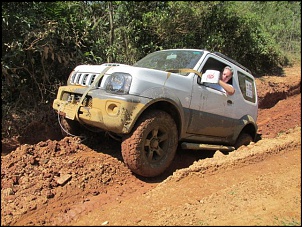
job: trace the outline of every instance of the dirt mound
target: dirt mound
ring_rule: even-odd
[[[301,136],[300,138],[301,131],[301,127],[296,127],[277,137],[279,139],[265,139],[261,140],[256,143],[251,143],[250,145],[241,147],[234,152],[232,152],[227,155],[225,155],[218,150],[214,154],[213,158],[208,158],[196,161],[192,165],[187,168],[176,170],[171,177],[169,177],[163,182],[172,181],[178,181],[190,174],[195,173],[200,175],[207,174],[212,174],[216,171],[224,171],[235,166],[237,167],[261,161],[267,157],[273,155],[277,153],[283,152],[288,149],[295,149],[301,147]]]
[[[292,68],[286,68],[283,76],[266,76],[256,80],[260,104],[259,103],[258,121],[260,141],[226,154],[219,151],[191,151],[178,149],[172,165],[163,176],[148,179],[136,176],[124,165],[120,151],[120,143],[103,135],[93,135],[84,141],[77,137],[67,137],[56,140],[43,138],[53,138],[54,132],[34,124],[28,126],[28,135],[21,139],[2,140],[2,149],[6,146],[8,154],[2,152],[1,161],[1,225],[301,225],[301,112],[301,95],[300,91],[301,69],[299,65]],[[23,140],[31,136],[30,131],[35,131],[33,140]],[[40,136],[42,142],[34,143]],[[52,133],[49,137],[47,132]]]
[[[68,209],[70,199],[79,196],[82,200],[91,195],[98,195],[107,191],[112,185],[121,187],[131,178],[132,174],[128,168],[121,162],[109,155],[97,153],[85,145],[81,144],[79,138],[66,137],[60,141],[42,141],[35,145],[22,145],[9,155],[2,157],[1,176],[1,208],[5,211],[2,216],[3,223],[9,224],[11,221],[11,217],[18,218],[30,211],[42,208],[44,204],[49,204],[53,198],[59,199],[62,205],[62,213]]]

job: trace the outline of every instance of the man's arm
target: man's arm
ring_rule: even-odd
[[[233,95],[235,93],[235,89],[231,85],[226,83],[221,80],[219,80],[218,83],[221,87],[223,87],[227,94],[229,95]]]

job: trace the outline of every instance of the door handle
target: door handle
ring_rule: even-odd
[[[227,104],[233,104],[232,100],[227,100]]]

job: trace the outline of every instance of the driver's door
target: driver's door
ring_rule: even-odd
[[[233,131],[233,120],[230,116],[231,102],[232,97],[227,95],[222,92],[206,86],[195,83],[192,90],[192,97],[190,109],[192,110],[192,115],[187,132],[190,133],[208,136],[223,137],[227,137],[232,135]]]

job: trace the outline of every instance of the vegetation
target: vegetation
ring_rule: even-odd
[[[231,57],[247,67],[258,77],[265,74],[282,73],[282,67],[291,65],[296,59],[300,60],[301,46],[301,1],[295,1],[201,1],[150,1],[58,1],[54,2],[2,2],[2,56],[1,60],[2,74],[2,136],[22,135],[22,126],[17,127],[12,123],[24,118],[45,121],[45,111],[51,112],[52,101],[55,97],[58,87],[66,83],[67,76],[76,65],[83,64],[97,64],[107,62],[117,62],[127,64],[131,64],[147,54],[156,50],[171,48],[197,48],[220,52]]]

